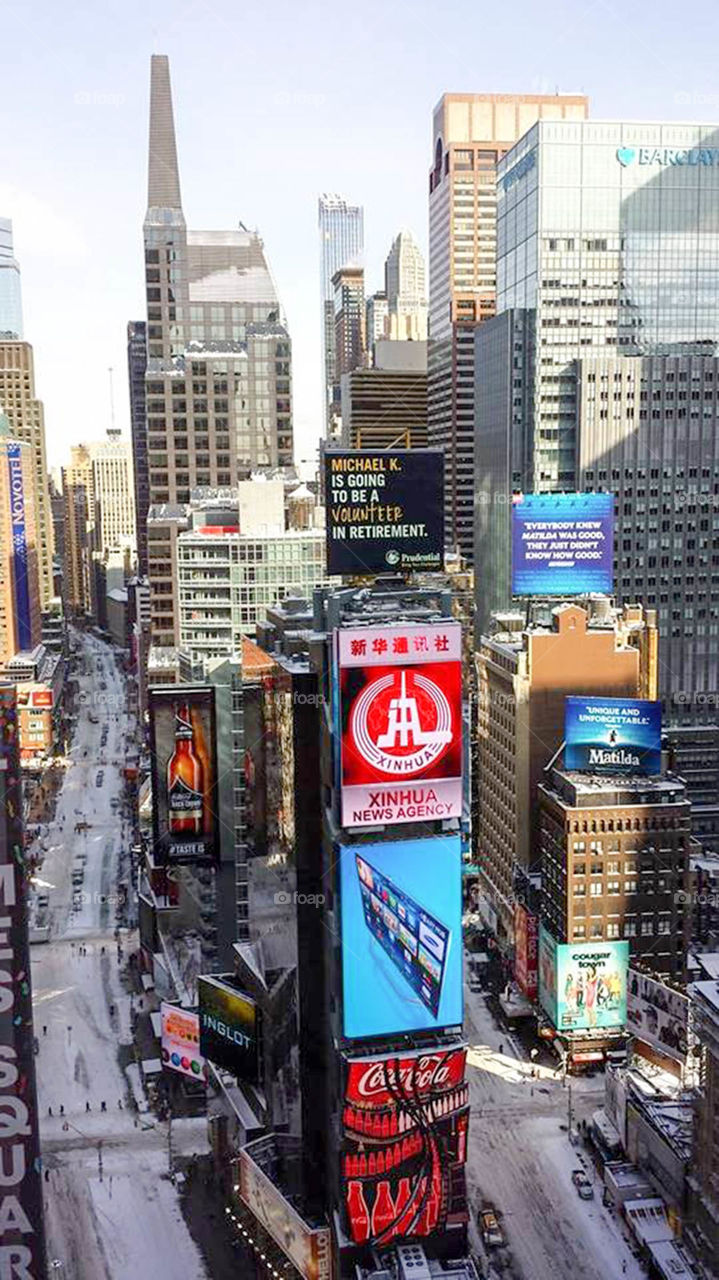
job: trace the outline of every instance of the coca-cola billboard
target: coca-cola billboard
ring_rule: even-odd
[[[465,1080],[466,1047],[455,1046],[407,1054],[345,1059],[345,1081],[342,1129],[341,1167],[345,1229],[348,1244],[386,1246],[390,1241],[425,1237],[465,1226],[468,1219],[465,1172],[469,1111],[468,1085]]]
[[[411,624],[364,628],[339,628],[336,634],[336,661],[338,674],[341,753],[342,825],[349,828],[461,817],[462,808],[461,626],[454,621],[421,625]]]

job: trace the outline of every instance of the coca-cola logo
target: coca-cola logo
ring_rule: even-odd
[[[376,1060],[369,1063],[350,1063],[350,1074],[347,1091],[348,1099],[373,1100],[390,1096],[394,1090],[405,1096],[427,1092],[432,1088],[452,1086],[460,1082],[464,1075],[464,1050],[449,1054],[436,1053],[398,1061],[389,1059]]]

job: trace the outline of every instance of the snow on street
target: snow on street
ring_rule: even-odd
[[[130,1045],[130,997],[122,987],[114,933],[116,884],[121,850],[131,836],[115,806],[121,796],[128,724],[124,684],[111,649],[93,636],[83,635],[78,667],[81,693],[78,722],[70,752],[72,764],[66,771],[40,875],[49,898],[50,942],[32,947],[32,962],[39,1104],[49,1258],[59,1260],[72,1280],[124,1280],[149,1275],[155,1280],[201,1280],[208,1274],[183,1219],[175,1189],[168,1179],[168,1129],[147,1117],[139,1119],[127,1105],[128,1083],[118,1061],[119,1045]],[[174,1122],[171,1141],[175,1151],[206,1149],[204,1120]],[[73,899],[72,867],[83,853],[87,856],[80,894]],[[77,822],[88,823],[87,831],[75,832]]]

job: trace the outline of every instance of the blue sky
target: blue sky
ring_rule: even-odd
[[[588,92],[593,117],[719,121],[715,50],[719,15],[715,4],[700,0],[690,10],[663,0],[651,6],[607,0],[517,0],[512,4],[467,0],[364,1],[274,0],[270,2],[106,0],[102,3],[4,0],[0,44],[0,215],[12,217],[22,270],[26,337],[35,345],[37,387],[45,403],[50,461],[60,463],[72,442],[102,434],[110,420],[108,367],[113,366],[117,424],[129,428],[124,324],[143,315],[141,226],[145,208],[149,59],[154,51],[170,56],[184,209],[189,227],[232,227],[239,219],[261,230],[288,317],[294,345],[294,410],[298,456],[311,455],[321,424],[320,324],[316,202],[319,191],[334,190],[365,204],[368,288],[381,286],[383,260],[398,228],[411,227],[425,248],[432,109],[442,92]]]

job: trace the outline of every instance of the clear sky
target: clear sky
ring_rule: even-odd
[[[190,228],[259,227],[287,314],[294,347],[294,417],[298,456],[310,456],[321,428],[321,385],[317,194],[328,189],[364,204],[368,291],[381,287],[383,260],[398,229],[409,226],[426,251],[432,109],[442,92],[587,92],[593,117],[719,121],[719,81],[716,56],[719,14],[716,0],[698,0],[692,5],[606,0],[492,0],[357,0],[92,0],[4,0],[0,22],[0,215],[12,217],[23,278],[24,334],[35,346],[37,388],[45,403],[50,462],[60,463],[72,442],[101,435],[110,422],[109,366],[114,368],[116,423],[129,430],[125,338],[126,320],[143,317],[141,226],[146,202],[149,59],[153,51],[170,56],[184,212]]]

